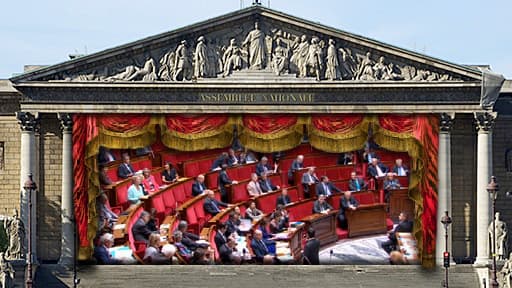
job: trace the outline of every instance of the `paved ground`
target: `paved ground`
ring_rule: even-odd
[[[252,287],[264,288],[275,287],[285,288],[319,287],[394,287],[407,287],[422,288],[441,287],[441,280],[444,276],[444,270],[426,271],[417,266],[319,266],[313,267],[295,266],[163,266],[133,265],[135,266],[81,266],[77,275],[82,280],[78,287],[181,287],[193,288]],[[36,278],[36,287],[52,288],[67,287],[72,287],[72,273],[59,272],[56,265],[43,265],[38,271]],[[450,288],[466,288],[479,287],[476,273],[472,266],[466,265],[458,265],[450,269]]]

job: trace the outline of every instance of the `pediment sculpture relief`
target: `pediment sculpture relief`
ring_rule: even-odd
[[[177,46],[157,54],[162,56],[156,57],[147,54],[141,59],[144,64],[138,64],[137,59],[133,60],[134,64],[115,69],[106,67],[103,71],[64,77],[65,80],[80,81],[188,81],[206,78],[229,78],[235,71],[246,70],[258,70],[267,71],[275,77],[292,74],[299,78],[314,78],[318,81],[434,81],[460,80],[451,75],[413,66],[402,60],[388,60],[387,55],[380,55],[359,46],[348,47],[336,39],[313,35],[302,35],[277,28],[262,29],[260,22],[256,21],[250,29],[238,28],[238,32],[220,37],[208,36],[200,36],[196,39],[183,39]]]

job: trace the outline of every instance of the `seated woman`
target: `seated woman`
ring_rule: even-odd
[[[160,250],[160,234],[155,233],[151,233],[149,237],[148,246],[145,251],[145,254],[143,258],[144,263],[149,264],[171,264],[171,257],[169,257],[163,254]]]
[[[245,216],[246,218],[251,220],[252,221],[258,220],[263,216],[263,212],[260,210],[256,208],[256,203],[253,201],[252,200],[248,209],[246,209]]]
[[[289,218],[287,210],[286,210],[284,205],[280,204],[278,204],[275,210],[271,216],[271,218],[273,218],[273,214],[277,212],[280,212],[282,217],[281,220],[284,223],[282,224],[285,228],[286,227],[288,226]]]
[[[127,192],[128,196],[128,201],[132,204],[136,204],[140,203],[140,199],[145,197],[144,196],[144,190],[141,184],[142,182],[142,176],[136,175],[132,177],[132,185],[128,188]]]
[[[276,234],[284,231],[285,229],[286,231],[286,222],[281,212],[279,211],[275,211],[277,212],[274,212],[272,219],[269,224],[270,229],[271,233]]]
[[[183,237],[183,235],[181,231],[178,230],[173,233],[174,240],[174,244],[177,248],[179,250],[177,251],[179,255],[181,255],[188,263],[191,260],[193,255],[191,250],[190,250],[181,242]]]
[[[159,184],[156,181],[153,175],[151,175],[151,170],[147,168],[144,168],[143,171],[143,176],[144,178],[142,182],[143,185],[145,190],[151,193],[158,191],[160,187],[159,188]]]
[[[171,162],[166,162],[164,165],[164,172],[163,170],[161,174],[162,178],[162,182],[166,184],[170,184],[176,182],[179,178],[179,176],[176,170],[172,164]]]
[[[260,222],[259,228],[258,228],[262,233],[262,238],[271,253],[275,253],[276,249],[276,245],[275,241],[271,240],[274,235],[270,232],[267,226],[268,226],[270,221],[268,217],[264,217]]]

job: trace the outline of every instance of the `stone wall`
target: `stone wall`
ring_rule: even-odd
[[[452,217],[453,223],[450,228],[452,229],[453,245],[452,254],[454,258],[462,258],[476,255],[476,246],[471,242],[468,256],[466,250],[466,240],[476,241],[476,217],[475,213],[476,209],[476,143],[476,133],[472,114],[457,114],[455,118],[454,124],[451,136],[452,180]],[[466,230],[464,216],[464,208],[467,202],[471,210],[470,239],[466,239],[465,234]]]
[[[0,214],[6,214],[11,215],[14,208],[20,210],[20,153],[21,149],[20,144],[21,131],[16,118],[14,115],[4,116],[0,116],[0,142],[3,142],[4,146],[3,157],[3,167],[0,167]]]
[[[38,234],[37,249],[38,257],[43,260],[58,260],[60,255],[61,233],[61,222],[60,209],[61,205],[62,153],[62,137],[60,129],[60,124],[55,114],[42,114],[40,117],[40,132],[38,144],[39,168],[39,178],[38,205]]]

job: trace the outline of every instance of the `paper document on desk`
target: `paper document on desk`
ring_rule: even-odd
[[[278,239],[287,239],[288,237],[288,233],[286,232],[281,232],[283,233],[279,233],[275,234],[275,237],[273,238]]]
[[[127,224],[116,224],[115,226],[114,224],[113,230],[124,230],[126,225]]]

